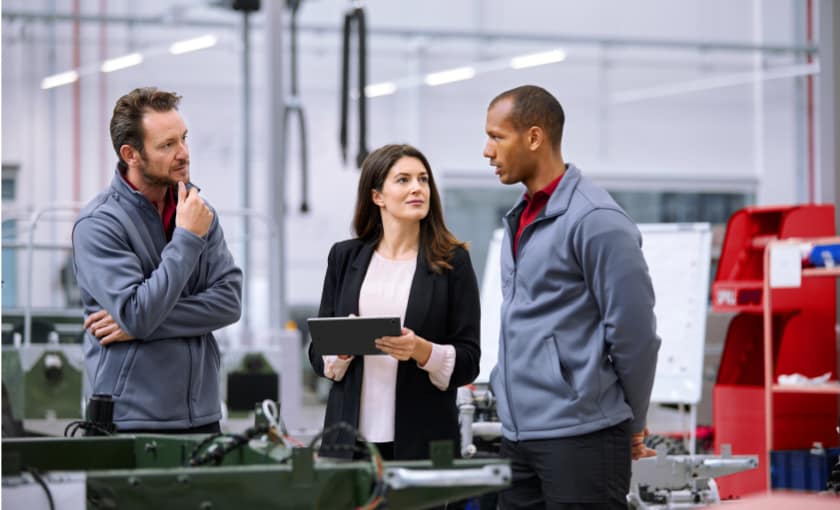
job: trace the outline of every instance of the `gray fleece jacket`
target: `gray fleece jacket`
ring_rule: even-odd
[[[641,248],[641,235],[633,222],[605,191],[591,182],[570,164],[542,212],[522,233],[516,258],[512,254],[512,243],[525,202],[523,198],[505,217],[505,234],[501,256],[502,302],[498,363],[490,377],[504,436],[510,440],[548,439],[586,434],[632,419],[633,433],[644,428],[660,342],[656,334],[653,289]]]
[[[87,379],[86,398],[92,393],[110,395],[115,399],[114,420],[119,429],[179,429],[199,426],[218,421],[221,415],[218,379],[220,352],[212,331],[236,322],[240,318],[242,274],[228,249],[215,211],[209,232],[202,238],[180,227],[175,228],[171,240],[167,240],[159,214],[147,198],[129,186],[117,170],[109,188],[94,199],[84,208],[74,226],[72,238],[74,263],[86,315],[104,308],[134,340],[114,343],[103,347],[89,331],[85,333],[84,346]]]

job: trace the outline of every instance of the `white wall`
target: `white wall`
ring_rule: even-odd
[[[369,101],[369,149],[395,140],[414,143],[427,153],[441,182],[450,171],[492,180],[487,162],[482,157],[486,103],[500,91],[524,83],[537,83],[555,93],[567,113],[564,155],[594,177],[629,186],[645,181],[753,189],[760,203],[801,202],[801,145],[802,113],[793,78],[764,82],[762,138],[764,167],[755,167],[752,83],[620,104],[613,102],[618,93],[751,71],[753,63],[749,52],[569,43],[564,38],[618,39],[745,43],[753,42],[753,3],[722,0],[567,1],[437,0],[422,2],[371,0],[365,2],[371,29],[454,31],[557,36],[557,43],[538,43],[506,36],[490,42],[423,37],[402,38],[371,35],[368,82],[372,83],[557,47],[567,49],[567,62],[521,71],[503,70],[479,74],[474,80],[433,88],[412,88]],[[105,51],[110,58],[134,50],[161,49],[178,40],[213,32],[221,38],[218,47],[182,56],[150,56],[142,65],[107,75],[102,89],[98,73],[81,78],[82,200],[90,200],[109,178],[114,160],[107,132],[110,110],[118,96],[137,86],[154,85],[183,94],[182,110],[189,124],[193,178],[219,210],[240,208],[242,172],[241,69],[238,16],[199,2],[158,2],[108,2],[109,15],[145,17],[165,14],[170,25],[110,24]],[[72,97],[69,85],[44,92],[38,86],[43,76],[71,68],[71,23],[57,22],[55,69],[48,68],[50,24],[8,19],[9,12],[48,12],[48,1],[6,0],[3,5],[2,161],[21,163],[19,206],[33,208],[72,199]],[[339,32],[301,32],[301,93],[309,127],[311,214],[300,215],[296,141],[288,161],[287,296],[291,303],[317,303],[328,249],[333,242],[349,236],[357,173],[340,161],[338,143]],[[268,138],[266,74],[262,14],[256,14],[252,40],[252,208],[268,212],[267,168],[268,146],[279,142]],[[803,29],[794,25],[798,3],[792,0],[761,1],[762,44],[794,45]],[[301,7],[300,25],[340,27],[345,0],[308,0]],[[264,244],[253,245],[251,304],[263,305],[268,263]],[[81,23],[82,67],[100,62],[99,24]],[[48,304],[56,293],[55,266],[37,270],[36,303]],[[767,66],[784,66],[801,62],[801,57],[783,53],[766,55]],[[179,23],[177,19],[231,22],[231,28],[202,28]],[[223,218],[228,238],[238,239],[239,221]],[[82,0],[82,13],[96,14],[99,1]],[[70,239],[67,224],[55,230],[58,239]],[[355,135],[351,130],[350,157],[355,159]],[[258,326],[266,311],[254,310]],[[50,154],[55,154],[56,168],[50,168]],[[59,1],[59,13],[70,7]]]

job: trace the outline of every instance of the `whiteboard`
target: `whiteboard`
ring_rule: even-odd
[[[708,223],[685,224],[638,224],[643,238],[643,254],[648,265],[656,299],[654,313],[657,319],[657,334],[662,338],[651,401],[658,402],[697,404],[701,397],[704,348],[710,263],[711,231]],[[499,319],[501,306],[500,257],[503,229],[494,231],[489,247],[482,284],[481,301],[482,318],[481,329],[482,355],[480,363],[480,374],[476,382],[487,383],[498,356]]]
[[[489,383],[490,372],[496,364],[498,359],[499,339],[501,308],[502,299],[500,259],[504,230],[501,228],[494,231],[489,244],[481,288],[481,329],[480,333],[481,345],[480,371],[475,383]]]

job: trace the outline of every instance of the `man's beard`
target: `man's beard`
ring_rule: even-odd
[[[161,187],[166,187],[177,186],[179,180],[171,178],[167,176],[163,177],[152,174],[148,170],[148,163],[144,157],[141,157],[142,163],[140,167],[140,173],[145,183],[152,186]],[[189,177],[185,183],[185,184],[189,182]],[[185,162],[184,164],[189,164]]]

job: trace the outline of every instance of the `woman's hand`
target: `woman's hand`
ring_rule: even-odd
[[[407,328],[402,328],[400,337],[391,336],[381,337],[375,341],[376,347],[386,353],[398,360],[403,361],[414,359],[422,366],[426,364],[431,354],[431,343],[424,339],[418,336],[411,330]]]

